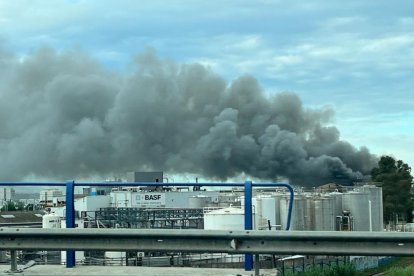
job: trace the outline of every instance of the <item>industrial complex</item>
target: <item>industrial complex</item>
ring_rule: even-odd
[[[154,172],[146,173],[133,172],[128,174],[127,183],[137,182],[144,183],[161,183],[156,186],[139,186],[117,185],[111,186],[111,182],[106,182],[106,186],[97,186],[83,187],[81,191],[74,196],[75,228],[100,229],[193,229],[216,230],[245,230],[245,195],[241,187],[229,187],[214,189],[208,187],[163,185],[163,172]],[[284,188],[254,188],[252,196],[252,230],[271,231],[284,231],[289,228],[293,231],[358,231],[377,232],[384,231],[382,197],[382,188],[367,182],[357,186],[347,187],[332,183],[309,190],[296,189],[290,216],[290,225],[288,225],[290,195]],[[244,254],[213,253],[197,254],[177,252],[156,252],[140,251],[138,247],[135,251],[76,251],[76,263],[84,265],[107,265],[167,267],[172,266],[230,268],[241,268],[245,260]],[[33,202],[33,211],[2,212],[0,220],[1,227],[30,227],[56,229],[66,227],[66,198],[64,192],[57,188],[49,188],[41,191],[37,202]],[[300,262],[292,262],[292,257],[284,255],[262,255],[260,260],[263,266],[269,268],[300,265],[304,267],[306,263],[326,263],[350,260],[339,257],[315,256],[296,256]],[[22,251],[17,254],[21,263],[33,261],[39,264],[64,264],[66,260],[66,251]],[[0,261],[4,263],[10,260],[9,252],[1,251]],[[16,192],[3,188],[4,199],[12,197]],[[36,210],[35,206],[42,206],[41,210]],[[21,222],[18,217],[24,217]]]

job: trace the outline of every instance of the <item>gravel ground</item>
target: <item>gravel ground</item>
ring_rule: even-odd
[[[19,273],[7,273],[10,269],[10,265],[0,265],[0,275],[19,275],[21,276],[32,275],[99,275],[103,276],[107,275],[116,276],[125,275],[156,276],[156,275],[165,276],[193,275],[194,276],[198,275],[205,276],[209,275],[214,276],[235,276],[239,275],[241,276],[254,275],[254,271],[245,271],[242,269],[231,269],[209,268],[190,268],[162,267],[158,268],[154,267],[137,267],[115,266],[78,266],[74,268],[68,268],[58,265],[36,265],[25,270]],[[260,275],[267,276],[276,275],[276,270],[270,269],[260,269]]]

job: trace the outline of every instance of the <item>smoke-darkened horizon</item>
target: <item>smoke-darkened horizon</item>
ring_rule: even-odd
[[[66,179],[98,175],[104,177],[121,174],[129,170],[160,170],[176,174],[197,174],[209,179],[225,180],[243,173],[264,180],[274,180],[279,177],[288,178],[294,184],[312,186],[334,180],[338,177],[354,180],[368,174],[376,162],[376,158],[364,147],[358,149],[341,139],[338,129],[330,125],[334,112],[328,108],[306,108],[294,92],[284,92],[268,97],[253,76],[242,76],[230,83],[207,67],[199,64],[178,64],[172,61],[160,59],[151,49],[135,57],[133,70],[126,73],[110,71],[86,54],[76,50],[60,53],[44,48],[34,52],[22,60],[0,48],[0,180],[20,180],[29,176]]]

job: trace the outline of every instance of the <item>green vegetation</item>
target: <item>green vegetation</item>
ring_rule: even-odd
[[[336,266],[320,268],[321,267],[316,267],[309,269],[308,269],[303,272],[298,272],[294,273],[290,272],[284,274],[290,276],[343,276],[352,276],[357,275],[356,272],[355,267],[351,264],[346,264],[344,265]]]
[[[414,262],[414,257],[395,257],[391,262],[386,265],[370,269],[365,270],[361,272],[359,272],[355,275],[364,276],[368,276],[377,274],[382,273],[384,273],[384,275],[389,275],[388,272],[392,271],[395,269],[399,269],[404,267],[411,266]],[[410,275],[414,275],[414,274],[407,274]]]
[[[387,271],[386,275],[389,276],[414,276],[414,268],[410,266],[406,266],[408,267],[397,267],[390,269],[392,270]]]
[[[0,211],[20,211],[24,210],[24,203],[19,201],[20,202],[8,201],[1,207]]]
[[[391,222],[395,223],[399,220],[404,220],[408,222],[412,222],[412,215],[411,215],[413,207],[411,196],[411,183],[413,179],[411,175],[411,168],[401,160],[396,161],[395,159],[389,156],[382,156],[378,163],[378,167],[374,168],[371,173],[372,179],[375,182],[381,182],[383,192],[384,222]]]

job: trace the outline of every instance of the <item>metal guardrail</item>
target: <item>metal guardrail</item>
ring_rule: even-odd
[[[414,256],[414,233],[384,232],[339,232],[317,231],[313,232],[297,231],[286,232],[282,231],[240,231],[206,230],[137,229],[40,229],[0,228],[0,250],[24,250],[28,249],[47,250],[75,250],[142,251],[174,252],[213,253],[229,253],[278,254],[331,255],[396,256]]]

